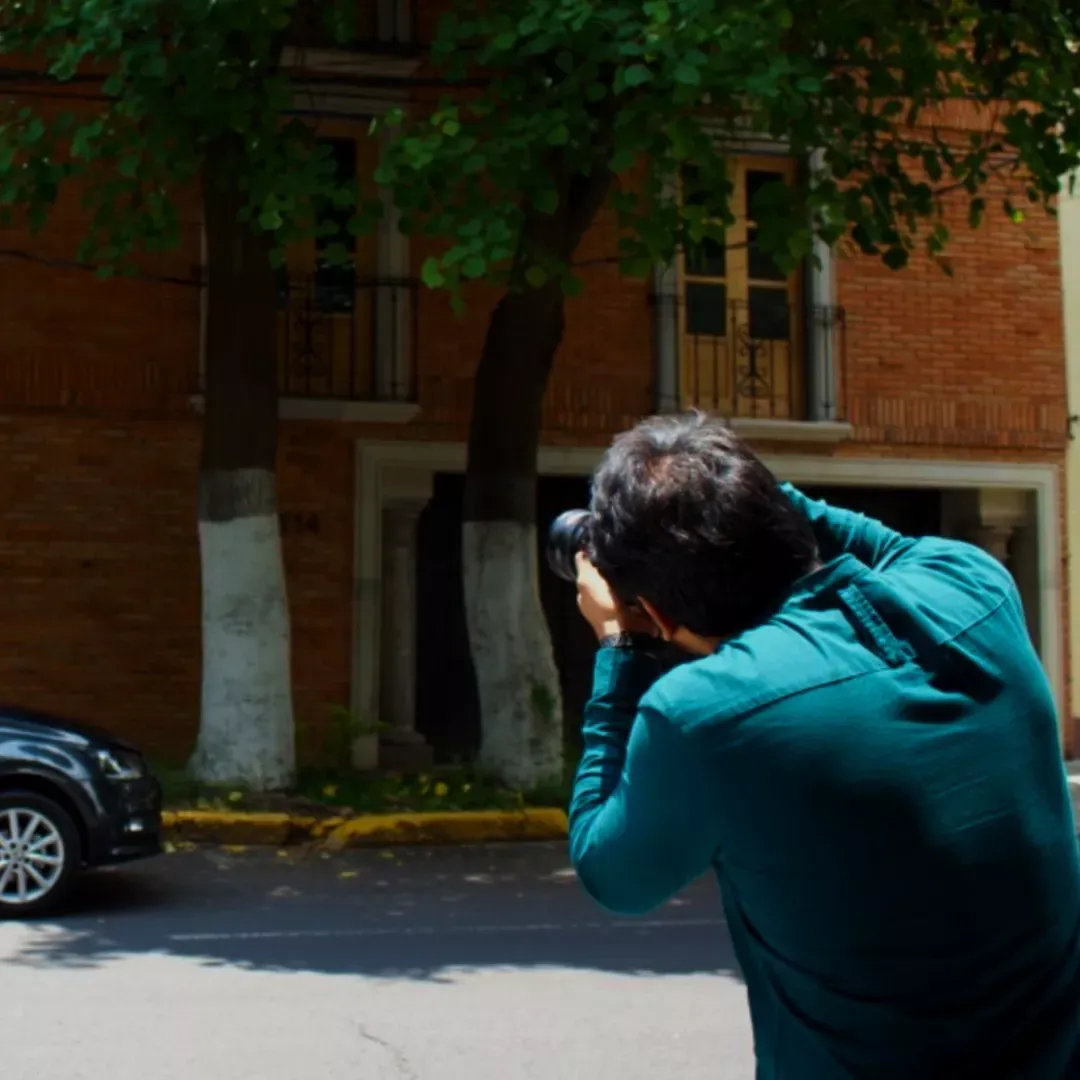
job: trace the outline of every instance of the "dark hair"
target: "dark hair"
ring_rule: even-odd
[[[648,418],[615,439],[594,475],[588,555],[622,601],[630,602],[642,596],[666,618],[699,635],[729,637],[769,618],[783,603],[795,582],[815,567],[818,553],[811,527],[782,492],[772,472],[723,421],[697,412]]]

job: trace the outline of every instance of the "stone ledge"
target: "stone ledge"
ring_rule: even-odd
[[[738,434],[752,441],[779,441],[809,443],[838,443],[852,438],[854,429],[850,423],[831,421],[822,422],[767,419],[731,418],[730,425]]]
[[[420,412],[420,404],[413,402],[383,401],[361,402],[283,397],[279,400],[279,414],[282,419],[321,420],[340,422],[402,424],[413,420]],[[204,394],[194,394],[189,397],[191,409],[201,415],[204,410]]]

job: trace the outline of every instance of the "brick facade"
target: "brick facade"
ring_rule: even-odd
[[[0,541],[6,617],[0,630],[0,698],[77,716],[135,737],[153,754],[180,759],[191,747],[199,710],[199,572],[194,508],[200,420],[190,398],[199,385],[200,297],[196,287],[135,281],[102,282],[80,270],[0,257]],[[854,438],[834,446],[784,444],[773,449],[835,455],[1062,462],[1066,440],[1065,376],[1056,224],[1040,215],[1017,227],[992,214],[990,222],[972,235],[961,222],[952,250],[955,278],[921,262],[898,274],[859,256],[837,260],[838,300],[848,314],[841,401]],[[316,754],[328,704],[349,700],[354,500],[354,445],[357,438],[460,441],[465,435],[473,370],[493,296],[478,287],[461,318],[438,293],[420,294],[419,417],[404,425],[285,420],[281,440],[280,483],[293,627],[296,698],[303,756]],[[603,444],[614,432],[654,407],[654,316],[648,283],[622,281],[612,265],[599,263],[586,272],[586,297],[570,305],[567,334],[545,407],[545,441],[554,444]],[[39,259],[71,259],[82,224],[70,199],[43,236],[1,235],[0,248],[32,251]],[[157,273],[194,279],[199,264],[199,222],[189,204],[181,251],[153,263]],[[581,257],[600,261],[612,248],[611,222],[599,222]]]

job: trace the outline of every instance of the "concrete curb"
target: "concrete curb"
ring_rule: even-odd
[[[161,819],[167,839],[235,845],[287,845],[316,842],[331,851],[365,847],[430,844],[466,844],[510,841],[566,839],[568,828],[566,813],[556,808],[531,808],[514,811],[409,813],[321,819],[278,813],[254,813],[188,810],[166,811]]]

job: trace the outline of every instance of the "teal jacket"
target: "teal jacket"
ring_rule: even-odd
[[[714,655],[665,670],[655,658],[625,650],[600,649],[584,727],[585,749],[570,808],[571,856],[583,886],[604,907],[631,915],[654,909],[710,868],[719,878],[728,925],[748,991],[760,1080],[1077,1080],[1080,1070],[1080,862],[1051,689],[1030,641],[1014,582],[998,562],[973,546],[936,538],[908,539],[872,520],[816,502],[784,488],[813,524],[825,565],[799,582],[783,609],[768,621],[722,644]]]

